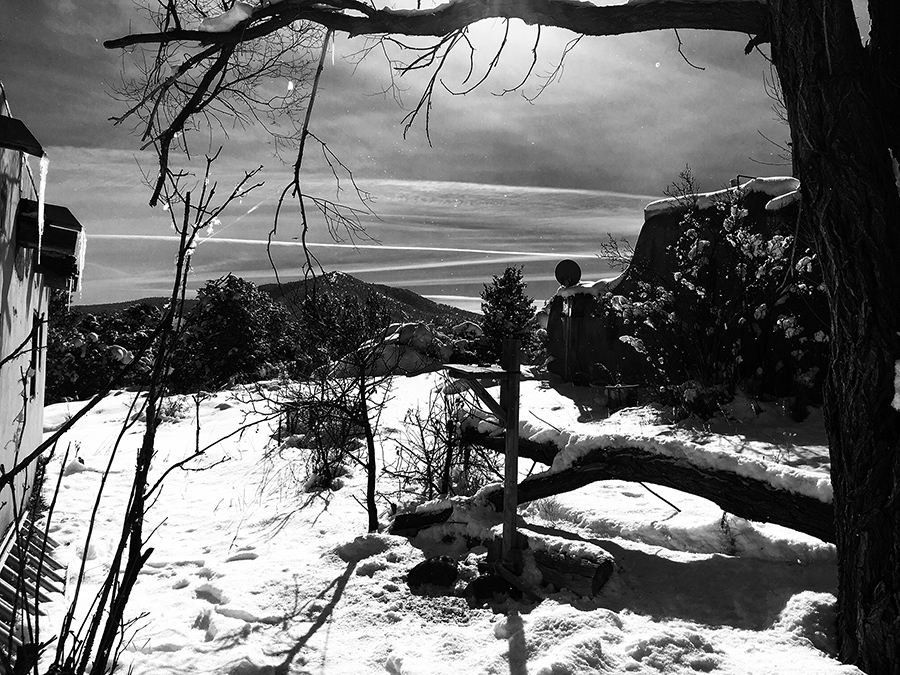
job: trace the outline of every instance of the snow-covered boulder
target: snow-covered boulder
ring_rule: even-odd
[[[393,323],[382,336],[368,341],[362,345],[355,356],[348,356],[333,367],[331,375],[337,377],[350,377],[356,374],[361,363],[366,362],[368,375],[378,377],[390,374],[413,375],[440,369],[443,363],[471,360],[473,345],[472,341],[462,338],[454,339],[438,332],[433,328],[421,322]],[[476,323],[460,330],[469,334],[475,334],[473,327],[480,331]]]
[[[469,321],[463,321],[453,327],[452,331],[453,335],[467,339],[472,340],[479,338],[483,335],[483,330],[479,324]]]

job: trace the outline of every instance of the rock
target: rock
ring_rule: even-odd
[[[458,577],[458,565],[455,560],[447,556],[436,556],[428,559],[418,564],[410,570],[407,576],[407,583],[411,590],[415,591],[426,585],[450,588],[454,585]]]
[[[521,600],[522,592],[501,576],[496,574],[484,574],[473,579],[464,590],[463,596],[470,608],[479,608],[502,603],[508,599]]]

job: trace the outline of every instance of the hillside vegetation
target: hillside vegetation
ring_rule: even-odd
[[[421,322],[441,329],[478,318],[476,314],[430,301],[408,290],[367,283],[337,271],[320,277],[281,284],[256,285],[232,275],[204,284],[195,299],[185,300],[177,321],[178,343],[166,377],[174,391],[213,390],[236,383],[283,374],[300,377],[329,361],[343,356],[351,346],[340,339],[340,325],[364,322],[371,335],[393,323]],[[154,333],[164,315],[167,299],[149,298],[134,302],[66,308],[63,297],[54,299],[48,337],[47,403],[87,398],[99,391],[124,366],[127,370],[119,386],[136,386],[147,379],[152,362]]]

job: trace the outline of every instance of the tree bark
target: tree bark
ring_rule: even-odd
[[[791,132],[795,175],[800,179],[806,220],[817,246],[831,308],[831,366],[827,382],[825,411],[830,445],[839,567],[838,621],[840,657],[873,675],[895,673],[900,659],[900,412],[891,405],[895,395],[895,369],[900,367],[900,275],[896,264],[900,254],[900,204],[891,153],[897,151],[897,70],[884,71],[886,64],[897,64],[896,42],[900,36],[896,3],[872,0],[873,16],[892,17],[892,25],[880,25],[881,44],[875,38],[867,50],[862,46],[850,0],[770,0],[772,56],[781,81]],[[884,47],[885,34],[894,46]]]

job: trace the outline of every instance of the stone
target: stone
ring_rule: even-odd
[[[458,564],[454,559],[447,556],[436,556],[421,562],[411,569],[407,575],[407,583],[411,590],[416,591],[426,585],[448,588],[452,588],[458,577]]]

